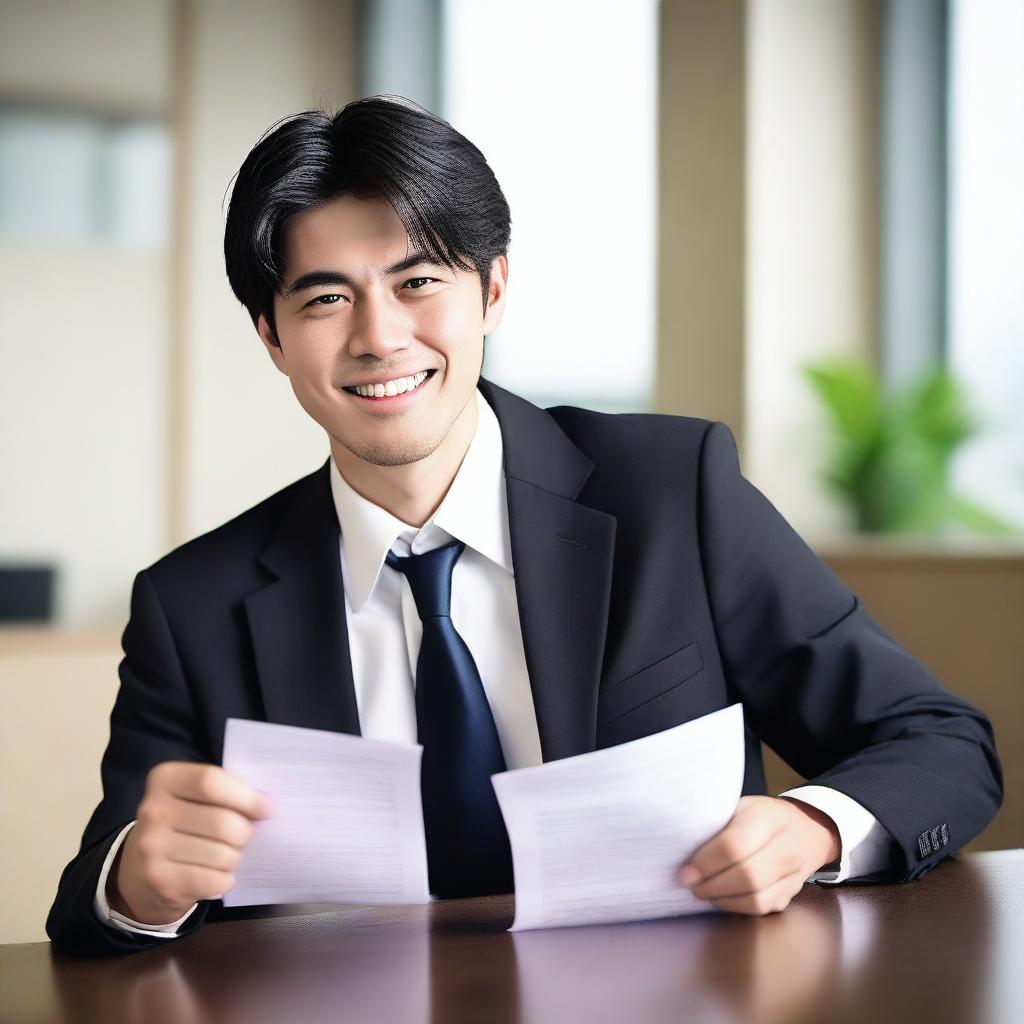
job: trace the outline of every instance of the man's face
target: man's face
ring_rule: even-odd
[[[263,316],[258,317],[258,332],[278,368],[288,375],[301,406],[339,445],[362,460],[380,466],[398,466],[424,459],[439,446],[467,408],[480,376],[484,336],[496,328],[504,305],[507,259],[501,255],[492,262],[487,308],[483,308],[480,276],[475,272],[453,271],[442,265],[418,259],[401,219],[386,200],[343,196],[294,216],[286,227],[284,288],[274,304],[279,349]],[[397,380],[385,390],[390,393],[417,384],[412,390],[386,397],[364,397],[345,388]]]

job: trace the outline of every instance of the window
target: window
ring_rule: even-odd
[[[9,107],[0,109],[0,238],[13,241],[89,242],[102,240],[154,247],[163,243],[166,233],[170,164],[170,142],[167,128],[162,122],[141,118],[114,118],[99,114]]]
[[[612,0],[447,0],[443,7],[441,115],[482,149],[501,183],[513,215],[508,298],[502,324],[487,341],[483,375],[541,405],[571,403],[611,411],[642,411],[650,406],[655,360],[657,0],[636,0],[625,15],[621,4]]]
[[[1024,61],[1024,6],[1017,0],[954,0],[951,7],[950,59],[949,164],[948,360],[951,369],[964,384],[985,424],[983,430],[966,445],[953,466],[953,487],[1017,524],[1024,524],[1024,189]]]

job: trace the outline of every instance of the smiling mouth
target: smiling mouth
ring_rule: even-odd
[[[426,376],[414,387],[401,392],[397,392],[392,395],[366,395],[358,393],[353,386],[343,386],[341,389],[355,397],[370,402],[377,402],[401,397],[421,389],[431,378],[436,372],[436,368],[426,370]]]

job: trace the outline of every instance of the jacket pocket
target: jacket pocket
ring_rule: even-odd
[[[703,660],[698,643],[694,641],[671,653],[653,664],[626,678],[603,688],[599,694],[596,727],[600,728],[681,685],[703,668]]]

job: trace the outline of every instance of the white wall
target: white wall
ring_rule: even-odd
[[[162,553],[165,522],[165,393],[163,384],[166,343],[165,257],[157,251],[106,245],[28,245],[0,245],[0,363],[0,559],[52,561],[60,565],[56,598],[59,622],[77,628],[126,620],[132,574]]]
[[[798,370],[799,363],[841,353],[870,359],[875,346],[875,131],[872,109],[877,74],[870,41],[872,5],[855,0],[750,0],[748,11],[747,299],[748,303],[745,378],[744,470],[801,533],[819,537],[843,526],[845,513],[824,491],[817,478],[825,453],[826,416]]]
[[[179,4],[180,66],[172,73],[172,6],[169,0],[60,2],[0,5],[0,99],[114,114],[172,112],[180,132],[174,248],[91,242],[0,240],[0,560],[59,562],[57,622],[64,627],[124,626],[133,574],[182,541],[217,525],[317,466],[328,454],[327,438],[299,407],[286,378],[273,368],[244,310],[230,292],[223,264],[223,227],[229,183],[246,154],[270,125],[286,114],[321,106],[333,111],[355,97],[356,3],[218,0]],[[184,370],[182,385],[175,384],[174,362]]]
[[[165,375],[167,308],[166,257],[162,247],[87,240],[31,240],[33,217],[22,211],[26,237],[0,239],[0,560],[58,562],[57,612],[60,623],[77,628],[125,621],[133,573],[162,553],[165,537]],[[0,98],[6,104],[110,114],[161,115],[167,108],[170,59],[168,0],[94,0],[72,3],[55,0],[6,0],[0,7]]]

